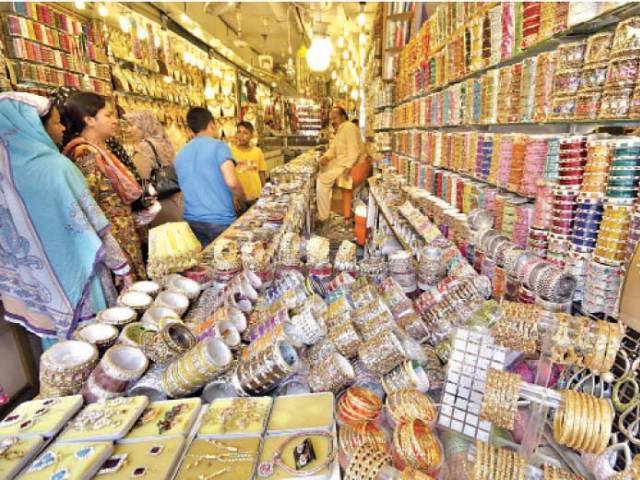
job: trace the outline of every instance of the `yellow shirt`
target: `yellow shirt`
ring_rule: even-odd
[[[259,198],[262,188],[259,173],[261,171],[266,172],[267,168],[263,153],[261,149],[257,147],[253,147],[248,150],[242,150],[234,145],[230,145],[233,157],[236,162],[236,172],[238,179],[242,186],[247,200],[253,200]]]

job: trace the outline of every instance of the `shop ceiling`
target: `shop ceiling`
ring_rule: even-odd
[[[348,38],[356,37],[361,30],[370,33],[378,2],[169,2],[155,4],[170,14],[172,18],[180,23],[194,21],[207,33],[215,37],[250,65],[257,67],[259,54],[272,56],[276,72],[284,67],[288,60],[290,51],[295,54],[302,45],[308,46],[314,30],[320,22],[325,24],[335,46],[340,36]],[[365,26],[361,28],[357,20],[362,7],[366,20]]]

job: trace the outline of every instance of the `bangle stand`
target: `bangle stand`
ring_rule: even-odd
[[[477,331],[463,328],[457,328],[452,337],[452,344],[445,381],[441,398],[441,406],[438,421],[439,426],[473,439],[489,442],[491,435],[492,426],[491,422],[479,418],[486,379],[489,368],[500,370],[504,369],[507,352],[505,348],[495,344],[492,337]]]

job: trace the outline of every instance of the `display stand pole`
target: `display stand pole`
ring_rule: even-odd
[[[549,408],[559,408],[561,401],[561,397],[558,393],[551,389],[547,388],[550,382],[553,364],[551,356],[552,344],[552,334],[555,329],[553,325],[549,325],[550,328],[546,329],[546,334],[541,337],[541,354],[534,384],[524,386],[522,394],[526,398],[529,393],[533,402],[530,415],[525,429],[520,448],[520,455],[529,461],[533,456],[540,442],[546,423]],[[540,315],[549,322],[549,317],[544,315]]]

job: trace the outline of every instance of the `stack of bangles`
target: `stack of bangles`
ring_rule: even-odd
[[[230,367],[232,359],[232,353],[220,338],[208,337],[169,365],[162,376],[163,388],[168,395],[175,398],[184,396],[193,392],[226,371]]]
[[[631,221],[631,215],[633,211],[633,206],[614,205],[606,204],[604,207],[604,212],[597,239],[596,246],[594,253],[594,259],[604,264],[616,266],[621,264],[625,259],[627,238],[628,239]]]
[[[344,480],[376,480],[383,467],[392,463],[392,459],[390,455],[384,451],[376,448],[375,446],[368,444],[359,446],[354,452],[345,473]]]
[[[437,412],[435,406],[429,396],[416,390],[409,389],[395,392],[387,396],[385,406],[388,415],[397,423],[403,423],[408,422],[414,419],[419,419],[431,424],[437,418]]]
[[[543,480],[583,480],[581,477],[565,470],[545,464],[543,467]]]
[[[610,401],[590,395],[569,390],[562,391],[563,400],[562,405],[555,413],[553,424],[554,439],[561,444],[577,450],[582,453],[599,454],[605,450],[609,442],[615,411]]]
[[[525,459],[515,452],[504,448],[497,448],[479,440],[476,441],[476,457],[473,471],[474,475],[473,480],[492,480],[502,478],[512,480],[525,480]]]
[[[337,417],[342,423],[349,424],[374,421],[379,415],[382,409],[382,400],[370,390],[362,387],[352,386],[346,390],[337,403]]]
[[[520,376],[514,373],[504,372],[494,369],[489,369],[479,418],[490,421],[503,429],[514,430],[517,411],[517,404],[521,382]]]
[[[370,422],[362,422],[348,425],[343,425],[339,430],[339,441],[341,450],[349,457],[358,447],[364,445],[378,446],[381,451],[386,449],[387,439],[384,432],[378,424]]]
[[[501,302],[502,312],[502,317],[492,328],[492,333],[497,343],[506,347],[525,353],[532,354],[537,351],[539,342],[538,327],[538,319],[541,313],[541,309],[537,306],[528,304],[506,301]]]
[[[421,470],[437,470],[441,464],[443,459],[443,454],[438,439],[425,422],[419,419],[415,419],[409,422],[397,425],[393,433],[393,444],[396,453],[406,465]]]

